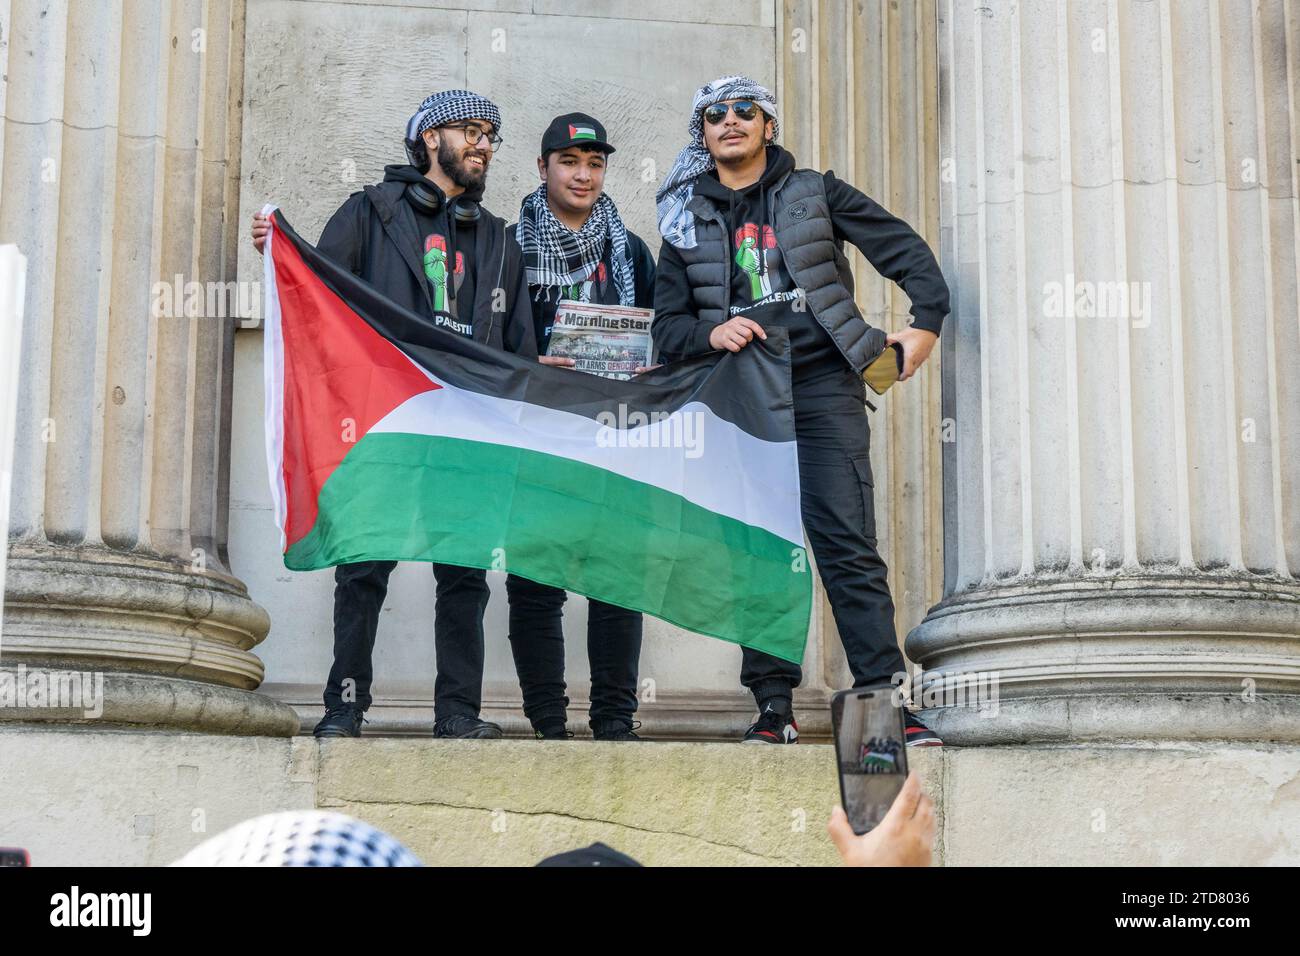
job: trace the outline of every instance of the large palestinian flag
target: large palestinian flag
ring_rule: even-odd
[[[499,351],[442,328],[397,305],[305,243],[276,211],[265,254],[265,359],[268,466],[287,568],[304,571],[364,560],[432,561],[505,571],[658,617],[690,630],[735,642],[796,662],[803,656],[813,584],[803,545],[787,339],[779,330],[741,351],[675,363],[626,382],[590,376]]]

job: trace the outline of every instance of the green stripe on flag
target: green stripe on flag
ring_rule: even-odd
[[[811,573],[801,545],[695,505],[671,492],[574,460],[505,445],[402,433],[372,433],[363,437],[327,481],[319,496],[319,517],[311,532],[287,551],[284,564],[292,570],[310,570],[365,560],[430,561],[509,571],[528,578],[652,614],[681,627],[799,662],[804,648],[811,603]]]

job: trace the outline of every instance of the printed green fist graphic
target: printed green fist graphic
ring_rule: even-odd
[[[447,254],[445,250],[431,243],[424,254],[423,263],[425,273],[433,285],[434,289],[434,300],[433,304],[435,310],[445,310],[446,287],[448,268]]]
[[[762,289],[759,274],[759,256],[756,250],[756,240],[750,236],[745,236],[735,254],[735,262],[741,269],[749,275],[751,286],[751,294],[754,301],[758,301],[762,296]]]

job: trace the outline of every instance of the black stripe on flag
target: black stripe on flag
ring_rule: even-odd
[[[756,340],[739,353],[718,352],[669,364],[629,380],[615,380],[545,365],[486,345],[441,328],[384,296],[373,286],[318,252],[295,232],[278,209],[274,214],[278,231],[292,242],[313,273],[359,317],[438,379],[456,388],[560,410],[608,423],[638,423],[635,413],[664,416],[694,401],[705,405],[718,417],[763,440],[779,442],[795,440],[790,378],[789,343],[786,330],[775,326],[767,330],[768,340]]]

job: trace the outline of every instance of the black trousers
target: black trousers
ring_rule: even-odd
[[[565,655],[562,614],[567,595],[566,591],[508,574],[506,585],[509,598],[509,638],[522,692],[524,712],[536,730],[542,724],[565,720],[568,701],[564,676]],[[642,614],[592,599],[588,607],[587,646],[591,675],[590,723],[594,727],[606,721],[630,722],[638,704],[637,691],[638,668],[642,637]]]
[[[490,596],[484,570],[434,563],[432,567],[436,582],[434,633],[437,670],[435,685],[435,721],[458,715],[479,716],[484,657],[483,616]],[[324,694],[326,708],[349,702],[365,711],[371,705],[372,653],[388,581],[396,561],[352,563],[335,567],[334,660]],[[343,700],[347,680],[353,681],[351,700]]]
[[[872,476],[869,458],[869,426],[864,404],[864,386],[846,365],[843,371],[808,385],[795,382],[794,401],[803,522],[831,606],[856,687],[888,682],[905,668],[896,640],[894,608],[888,585],[886,567],[877,550]],[[760,704],[769,697],[790,697],[802,678],[801,666],[744,647],[741,680]]]

